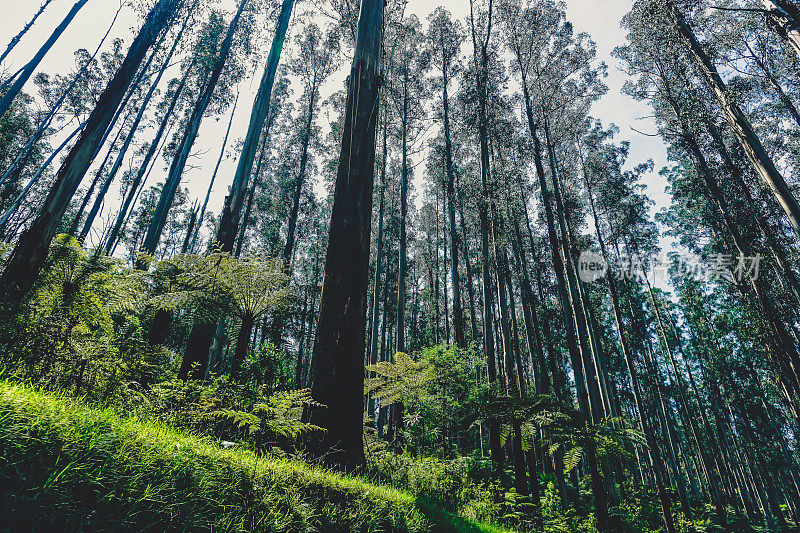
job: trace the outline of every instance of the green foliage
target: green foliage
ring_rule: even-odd
[[[150,304],[165,309],[191,308],[198,314],[212,321],[228,315],[257,318],[268,312],[284,309],[293,300],[293,291],[289,285],[289,278],[283,271],[278,261],[261,258],[257,256],[241,259],[222,253],[215,253],[205,256],[194,255],[180,256],[176,267],[168,266],[169,270],[175,270],[170,290],[153,297]]]
[[[0,513],[6,524],[16,524],[20,531],[119,530],[199,530],[293,532],[311,531],[344,532],[503,532],[499,529],[462,519],[428,504],[418,503],[410,493],[379,486],[286,459],[258,456],[248,451],[223,449],[213,440],[187,436],[159,423],[143,423],[135,419],[121,417],[111,410],[95,410],[64,398],[41,393],[25,387],[0,383],[0,482],[9,495],[0,501]]]
[[[255,389],[243,387],[225,377],[219,377],[208,382],[173,380],[154,385],[151,394],[155,415],[178,427],[262,452],[292,452],[302,437],[321,430],[315,426],[300,421],[302,411],[305,406],[315,405],[308,390],[285,392],[267,396],[263,387]]]
[[[475,353],[452,346],[441,345],[425,349],[413,356],[402,353],[396,353],[393,362],[382,362],[368,367],[367,372],[374,375],[366,380],[365,393],[380,400],[383,406],[402,401],[406,414],[405,438],[408,444],[426,453],[452,455],[452,444],[444,439],[453,434],[467,431],[477,417],[480,396],[474,377]]]

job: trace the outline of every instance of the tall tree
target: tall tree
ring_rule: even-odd
[[[56,28],[48,39],[29,62],[24,66],[11,85],[5,92],[0,100],[0,118],[4,115],[14,100],[45,56],[60,37],[81,9],[89,0],[78,0],[73,6],[61,23]]]
[[[311,387],[313,399],[325,407],[311,410],[310,422],[326,430],[315,450],[316,455],[329,463],[346,468],[354,468],[364,463],[362,410],[363,404],[366,301],[369,267],[372,200],[377,119],[379,104],[381,43],[383,26],[383,2],[379,0],[363,0],[361,4],[355,52],[349,80],[338,172],[335,185],[319,315],[311,369]]]
[[[1,299],[6,306],[15,307],[31,287],[45,260],[50,242],[54,236],[71,199],[96,154],[105,132],[148,50],[173,19],[183,4],[182,0],[159,0],[148,15],[141,29],[132,44],[122,65],[101,96],[80,137],[62,165],[52,188],[33,224],[22,236],[16,246],[0,280]]]

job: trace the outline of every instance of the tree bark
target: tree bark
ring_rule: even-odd
[[[348,469],[354,469],[364,463],[362,400],[363,396],[366,307],[369,267],[371,220],[377,115],[379,101],[381,41],[383,25],[383,0],[361,0],[358,35],[349,81],[338,173],[335,186],[319,316],[312,363],[312,395],[324,408],[311,410],[310,422],[327,430],[312,451],[326,463]]]
[[[265,69],[254,104],[248,129],[242,149],[241,154],[230,192],[225,202],[216,239],[217,244],[223,252],[232,252],[238,231],[240,216],[259,142],[269,110],[272,90],[283,45],[291,16],[294,0],[283,0],[272,44]]]
[[[241,377],[242,366],[246,357],[252,332],[255,322],[255,318],[250,315],[241,316],[241,324],[236,346],[235,351],[231,360],[231,370],[230,375],[235,380],[239,380]]]
[[[107,128],[148,50],[168,24],[177,10],[182,4],[182,0],[160,0],[146,18],[142,28],[132,44],[122,65],[99,99],[98,103],[88,120],[79,139],[70,152],[57,175],[55,182],[32,226],[25,232],[17,244],[0,279],[1,300],[14,308],[29,290],[36,278],[45,260],[49,246],[80,181],[88,169]]]

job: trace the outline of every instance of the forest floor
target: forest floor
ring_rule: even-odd
[[[401,490],[372,484],[293,460],[260,456],[242,449],[223,449],[217,441],[180,432],[163,424],[121,416],[118,412],[89,407],[77,399],[43,392],[18,384],[0,381],[0,522],[7,531],[228,531],[345,532],[349,531],[430,532],[499,532],[508,531],[456,516]]]

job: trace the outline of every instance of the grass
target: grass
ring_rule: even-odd
[[[458,517],[403,491],[373,484],[293,460],[258,456],[246,450],[222,450],[214,441],[181,433],[162,424],[123,417],[113,411],[91,408],[75,399],[41,392],[26,386],[0,381],[0,523],[5,531],[139,531],[391,532],[500,533],[507,531]]]

